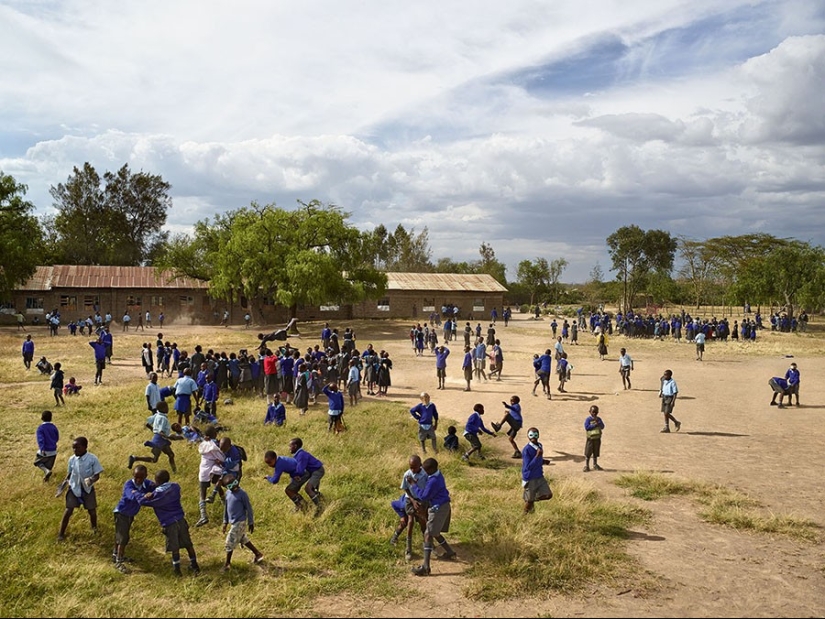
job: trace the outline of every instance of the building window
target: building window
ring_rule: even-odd
[[[99,295],[84,295],[84,311],[96,311],[99,307]]]
[[[384,298],[380,300],[379,300],[377,304],[377,307],[378,311],[390,311],[390,302],[389,298]]]
[[[485,312],[485,303],[483,298],[476,298],[473,302],[473,312]]]
[[[436,311],[435,306],[435,298],[425,298],[423,304],[422,308],[422,312],[430,314]]]
[[[26,297],[26,310],[33,309],[40,309],[40,310],[44,309],[44,297]]]
[[[154,306],[159,307],[163,307],[164,305],[164,297],[162,296],[152,296],[152,301],[151,305]]]
[[[60,305],[62,310],[67,311],[77,311],[77,296],[61,295],[60,300]]]
[[[203,310],[207,310],[211,308],[212,306],[211,301],[208,295],[203,295],[202,298],[202,308]]]
[[[334,311],[336,312],[340,310],[340,306],[336,304],[329,302],[329,303],[321,305],[320,307],[320,311],[325,312],[330,312]]]
[[[271,296],[264,296],[263,299],[263,305],[266,306],[273,306],[277,303],[275,303],[275,299]]]
[[[243,294],[240,298],[240,302],[241,308],[246,309],[248,308],[248,300]]]
[[[179,299],[181,307],[189,307],[194,305],[194,298],[191,296],[181,295]]]
[[[135,297],[131,295],[127,297],[127,306],[134,308],[140,308],[142,303],[141,297]]]

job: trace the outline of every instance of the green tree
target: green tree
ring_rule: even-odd
[[[682,265],[677,273],[690,285],[694,304],[697,309],[705,302],[714,283],[719,278],[719,257],[705,242],[693,240],[685,237],[679,237],[677,242]]]
[[[0,262],[0,300],[9,300],[12,291],[31,277],[40,263],[42,244],[42,230],[36,217],[31,214],[34,208],[30,201],[23,199],[28,189],[25,185],[17,183],[13,177],[0,171],[0,254],[3,258]]]
[[[530,294],[530,305],[534,305],[538,297],[548,293],[550,284],[550,266],[545,258],[538,258],[534,261],[524,260],[519,263],[517,271],[517,280]]]
[[[431,272],[433,268],[427,226],[417,235],[413,227],[408,231],[403,225],[399,224],[393,233],[389,233],[382,223],[371,232],[364,233],[362,237],[363,247],[366,255],[371,256],[371,261],[374,267],[380,270],[394,272]]]
[[[645,231],[635,225],[621,227],[607,238],[607,244],[617,278],[622,284],[622,310],[627,311],[633,307],[633,301],[637,293],[646,286],[649,275],[653,272],[670,275],[678,242],[668,232],[660,230]]]
[[[168,266],[183,274],[209,276],[211,296],[228,301],[237,301],[241,296],[261,302],[264,297],[270,297],[290,310],[290,315],[295,316],[298,304],[318,305],[329,302],[348,303],[381,296],[386,288],[386,275],[376,269],[373,264],[374,256],[367,252],[366,238],[347,222],[349,216],[336,207],[314,200],[308,203],[299,202],[299,208],[289,211],[271,205],[261,206],[256,203],[215,219],[215,223],[201,222],[196,226],[195,238],[175,238],[159,266]],[[200,243],[209,243],[209,249],[203,250],[193,246]]]
[[[75,167],[66,182],[50,188],[57,215],[44,221],[51,239],[50,246],[56,260],[72,264],[140,265],[157,252],[157,246],[165,241],[167,233],[163,231],[171,199],[168,194],[171,186],[159,176],[142,172],[132,173],[125,164],[116,173],[106,171],[102,179],[93,166],[86,162],[81,170]]]
[[[797,306],[801,304],[820,306],[825,298],[825,251],[820,247],[813,247],[806,243],[796,241],[780,245],[765,255],[751,259],[745,262],[733,287],[733,293],[739,301],[751,300],[756,302],[773,304],[777,302],[785,307],[785,311],[792,317]]]
[[[483,241],[479,249],[481,259],[478,268],[477,273],[490,275],[498,282],[505,286],[507,285],[506,274],[506,265],[497,259],[493,246]]]
[[[551,297],[550,298],[551,302],[555,304],[558,302],[562,292],[562,288],[559,283],[562,274],[568,263],[566,259],[562,258],[552,260],[549,264],[548,273],[548,286]]]

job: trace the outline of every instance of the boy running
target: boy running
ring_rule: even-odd
[[[246,532],[254,533],[254,513],[247,493],[240,488],[238,479],[234,475],[228,474],[223,477],[222,484],[226,489],[226,497],[223,522],[223,532],[227,534],[227,527],[231,526],[226,538],[226,557],[223,571],[227,573],[230,569],[231,560],[234,550],[239,544],[245,546],[254,553],[253,563],[258,564],[263,561],[263,554],[252,544]]]
[[[505,408],[505,414],[500,423],[490,423],[495,432],[499,432],[504,423],[508,423],[510,428],[507,434],[508,439],[514,450],[512,458],[517,459],[522,457],[522,453],[519,449],[515,441],[517,435],[523,425],[523,419],[521,411],[520,400],[519,396],[513,395],[510,399],[510,405],[503,401],[502,402]]]
[[[57,444],[59,440],[59,432],[56,426],[52,422],[52,412],[48,410],[42,412],[41,417],[42,423],[37,427],[36,436],[38,449],[34,463],[35,466],[41,469],[44,473],[43,481],[48,482],[52,474],[56,459],[57,449]]]
[[[124,563],[132,561],[125,554],[125,549],[130,539],[130,530],[135,517],[140,509],[139,497],[155,489],[154,482],[147,480],[147,468],[143,465],[136,465],[133,471],[133,477],[125,482],[120,500],[114,510],[115,534],[115,545],[113,551],[113,561],[117,570],[123,573],[129,573]]]

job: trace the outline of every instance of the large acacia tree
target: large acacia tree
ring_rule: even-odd
[[[626,311],[632,308],[635,295],[641,291],[648,282],[649,276],[654,272],[661,276],[669,277],[672,269],[678,241],[667,232],[660,230],[650,230],[646,231],[635,225],[620,227],[606,239],[613,266],[613,270],[617,272],[617,280],[623,284],[622,301],[622,309]]]
[[[163,229],[172,201],[169,192],[171,185],[163,180],[161,176],[142,172],[132,173],[127,163],[116,172],[105,172],[102,178],[91,164],[86,162],[80,170],[76,166],[66,182],[51,187],[50,191],[58,214],[45,220],[44,224],[51,240],[50,252],[54,261],[74,264],[142,265],[155,253],[157,246],[165,241],[167,234]]]
[[[170,268],[177,273],[209,280],[211,297],[235,302],[242,296],[259,301],[267,296],[290,309],[290,316],[295,316],[298,304],[318,305],[329,302],[348,303],[381,296],[386,288],[386,275],[375,268],[360,232],[347,222],[349,215],[336,207],[314,200],[308,203],[299,202],[299,208],[290,211],[271,205],[252,205],[215,218],[213,222],[198,222],[194,236],[178,236],[172,239],[166,253],[158,259],[157,267]]]
[[[17,183],[13,177],[0,171],[0,257],[0,300],[8,299],[12,291],[34,274],[36,268],[40,263],[41,257],[40,253],[42,237],[42,230],[36,217],[32,215],[33,205],[24,198],[27,189],[25,185]]]

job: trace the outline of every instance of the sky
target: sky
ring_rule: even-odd
[[[632,224],[695,239],[763,232],[825,246],[825,4],[820,0],[607,0],[393,2],[364,0],[350,2],[126,0],[0,0],[0,170],[28,186],[27,197],[42,215],[54,213],[50,189],[88,161],[101,173],[123,166],[162,176],[172,186],[167,228],[186,233],[195,222],[256,202],[290,209],[314,198],[343,208],[358,229],[371,230],[378,225],[428,231],[433,259],[477,260],[481,243],[491,244],[512,282],[520,260],[567,259],[563,282],[584,282],[597,262],[608,279],[613,276],[605,240],[615,229]]]

